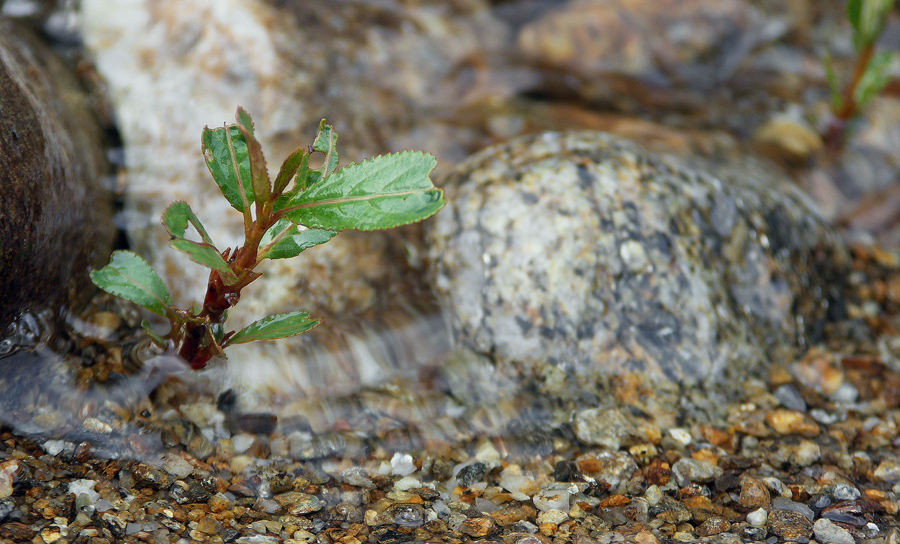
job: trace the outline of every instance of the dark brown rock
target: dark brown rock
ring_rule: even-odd
[[[111,218],[112,210],[110,195],[102,188],[101,177],[105,170],[100,125],[89,113],[87,99],[74,78],[48,48],[10,21],[0,19],[0,188],[0,316],[0,327],[4,328],[25,308],[35,311],[64,305],[76,307],[85,303],[92,292],[87,274],[90,269],[105,264],[110,252],[114,234]]]
[[[813,526],[811,521],[802,514],[798,512],[787,510],[775,509],[769,513],[766,525],[769,533],[779,537],[782,541],[789,542],[797,542],[804,543],[809,542],[813,532]]]

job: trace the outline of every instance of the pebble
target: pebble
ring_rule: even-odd
[[[766,525],[768,517],[768,512],[764,508],[760,508],[747,514],[746,519],[748,523],[755,527],[763,527]]]
[[[459,531],[464,534],[468,535],[475,538],[481,538],[490,534],[494,530],[496,523],[489,517],[481,517],[477,518],[466,519],[460,526]]]
[[[403,476],[407,476],[413,473],[417,470],[411,455],[407,454],[395,453],[392,457],[390,461],[391,470],[392,474]]]
[[[782,510],[796,512],[802,515],[811,521],[814,519],[814,513],[810,507],[803,503],[793,501],[784,497],[777,497],[772,500],[772,510]]]
[[[573,490],[573,486],[565,484],[553,484],[544,488],[532,498],[535,507],[542,512],[547,512],[551,510],[555,510],[568,511],[570,498]]]
[[[823,544],[855,544],[855,539],[849,531],[826,519],[820,518],[813,524],[813,530],[816,540]]]
[[[629,453],[614,451],[603,451],[601,452],[588,452],[576,458],[575,463],[581,473],[609,486],[611,492],[620,492],[624,485],[638,469],[638,465]]]
[[[634,420],[625,410],[618,408],[588,408],[575,414],[573,427],[577,438],[586,444],[602,446],[612,450],[618,450],[621,446],[650,441],[647,436],[646,430],[640,429]],[[654,434],[651,430],[651,435],[658,435],[658,428]]]
[[[686,486],[693,482],[703,483],[712,481],[722,476],[724,472],[722,468],[709,460],[703,459],[682,458],[672,465],[672,472],[680,486]]]
[[[810,418],[801,412],[795,410],[783,409],[778,409],[767,412],[765,420],[767,424],[777,433],[782,435],[795,434],[810,438],[817,436],[820,432],[819,426]]]
[[[723,518],[718,516],[712,516],[698,526],[695,530],[696,535],[703,537],[719,534],[729,530],[731,526],[730,522]]]
[[[789,510],[774,509],[769,513],[766,526],[770,533],[782,539],[783,541],[805,543],[809,541],[813,531],[813,524],[806,516],[798,512]]]
[[[341,471],[338,475],[338,480],[349,485],[370,489],[374,487],[374,484],[370,478],[367,471],[359,467],[352,467]]]
[[[738,502],[746,508],[759,509],[767,507],[771,501],[771,497],[769,491],[764,482],[758,479],[748,477],[741,480],[741,488]]]
[[[886,456],[878,465],[873,474],[874,478],[881,481],[889,483],[895,483],[900,482],[900,457],[894,456]]]
[[[322,500],[315,496],[304,493],[299,493],[296,502],[291,506],[289,510],[292,515],[301,515],[316,512],[325,507],[325,504]]]

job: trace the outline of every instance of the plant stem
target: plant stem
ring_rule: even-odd
[[[841,102],[841,106],[838,110],[833,112],[834,117],[829,123],[824,137],[827,149],[834,152],[838,151],[842,145],[846,126],[849,120],[856,116],[859,110],[859,105],[854,98],[858,87],[874,54],[874,43],[870,43],[861,49],[857,58],[852,78],[844,90]]]

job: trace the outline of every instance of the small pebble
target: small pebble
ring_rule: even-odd
[[[812,522],[805,515],[795,511],[788,510],[774,509],[769,513],[766,525],[769,532],[785,541],[796,542],[803,544],[807,543],[812,535],[813,529]]]
[[[699,483],[711,482],[724,474],[723,469],[710,461],[703,459],[682,458],[672,465],[672,472],[680,486],[684,486],[689,485],[694,482]]]
[[[746,518],[747,522],[756,527],[761,527],[765,526],[768,518],[768,513],[764,508],[760,508],[747,514]]]
[[[813,524],[813,530],[817,541],[823,544],[855,544],[855,540],[849,531],[824,518],[820,518]]]

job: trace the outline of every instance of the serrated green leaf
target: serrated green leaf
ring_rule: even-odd
[[[191,259],[200,264],[218,271],[224,282],[229,286],[237,281],[237,277],[222,257],[219,250],[215,247],[208,233],[188,204],[182,201],[177,201],[169,206],[162,215],[162,223],[173,238],[169,243],[172,247],[187,254]],[[192,225],[201,236],[202,242],[195,242],[184,238],[188,222]]]
[[[319,131],[313,143],[313,150],[325,153],[325,160],[322,167],[319,170],[323,179],[328,177],[334,170],[338,164],[339,158],[336,147],[338,136],[333,130],[331,125],[326,124],[325,118],[320,121]]]
[[[295,257],[305,250],[328,241],[338,233],[332,231],[317,229],[307,229],[301,232],[298,227],[286,219],[282,219],[277,222],[265,233],[260,244],[262,257],[270,259],[281,259]],[[281,234],[280,238],[272,244],[273,240]]]
[[[231,285],[237,282],[237,277],[215,247],[207,244],[184,239],[176,239],[170,240],[170,245],[174,248],[186,254],[194,261],[202,265],[217,271],[226,285]]]
[[[291,312],[284,314],[279,314],[266,317],[251,324],[238,332],[227,341],[228,345],[245,343],[260,340],[267,340],[285,338],[305,333],[314,327],[320,322],[321,318],[309,319],[308,312]]]
[[[184,238],[187,225],[190,223],[200,235],[203,242],[211,246],[215,245],[211,238],[199,219],[186,202],[182,201],[176,201],[167,207],[163,213],[161,219],[163,224],[170,236],[177,238]]]
[[[251,177],[251,170],[248,147],[243,135],[237,125],[229,125],[216,129],[204,128],[202,135],[202,150],[206,164],[209,170],[224,196],[235,209],[242,213],[248,210],[247,206],[253,202],[253,189]]]
[[[435,165],[434,156],[418,152],[403,152],[376,157],[344,168],[296,195],[284,210],[283,216],[294,222],[308,227],[336,231],[348,229],[369,230],[390,228],[422,220],[436,213],[444,204],[442,189],[435,188],[428,176]]]
[[[146,320],[142,320],[141,327],[144,329],[146,333],[155,344],[160,347],[165,347],[167,343],[165,339],[154,331],[150,323]]]
[[[294,178],[302,173],[305,177],[305,170],[308,169],[308,162],[309,156],[304,149],[299,149],[290,155],[283,163],[276,178],[274,188],[274,193],[280,195],[290,182]]]
[[[110,263],[102,269],[90,271],[90,277],[94,284],[105,291],[135,303],[160,316],[167,316],[169,312],[170,293],[159,277],[144,260],[133,252],[122,250],[113,251]]]
[[[269,179],[265,161],[260,142],[255,138],[252,121],[249,115],[243,108],[238,107],[236,118],[238,122],[238,127],[242,135],[247,146],[250,169],[251,184],[255,201],[261,203],[266,202],[270,199],[271,184]]]

